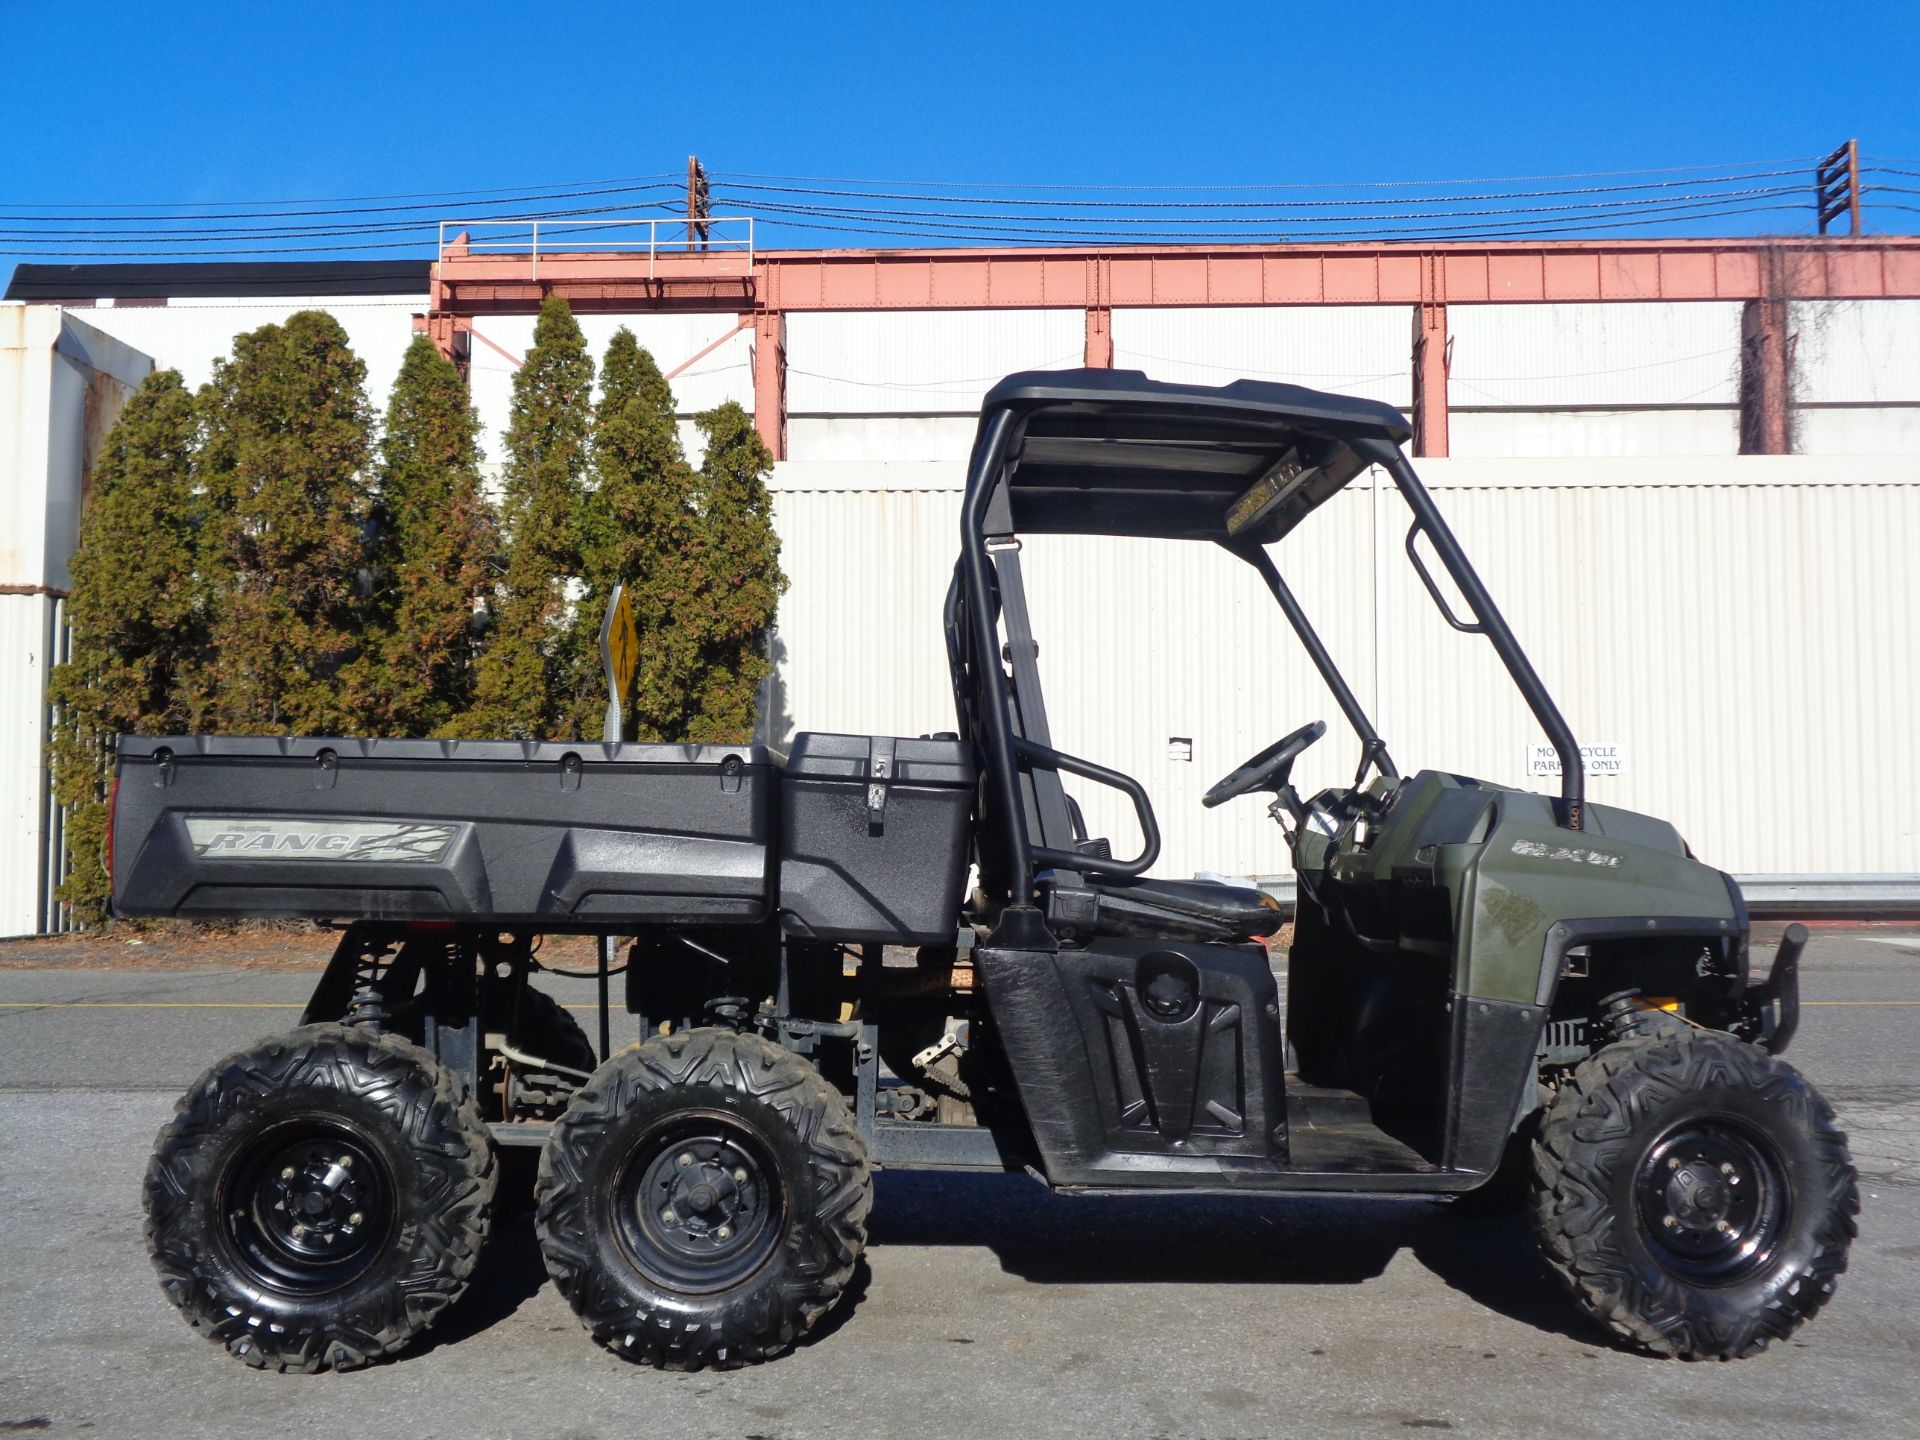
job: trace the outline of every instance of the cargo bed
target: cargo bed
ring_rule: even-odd
[[[121,737],[113,827],[114,912],[125,916],[285,917],[324,920],[435,920],[537,922],[544,929],[614,925],[755,923],[773,913],[775,762],[760,746],[199,737]]]

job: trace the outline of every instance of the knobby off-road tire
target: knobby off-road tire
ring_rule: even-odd
[[[1856,1174],[1830,1106],[1791,1066],[1721,1031],[1664,1027],[1605,1047],[1577,1068],[1546,1113],[1534,1150],[1535,1174],[1532,1219],[1547,1258],[1585,1308],[1615,1333],[1663,1355],[1692,1360],[1745,1358],[1790,1334],[1826,1302],[1845,1268],[1859,1207]]]
[[[698,1029],[644,1042],[612,1057],[576,1095],[541,1154],[536,1227],[546,1264],[558,1288],[597,1342],[628,1359],[666,1369],[738,1366],[780,1355],[826,1314],[840,1297],[864,1248],[872,1188],[865,1143],[843,1098],[810,1063],[764,1039],[720,1029]]]
[[[597,1050],[576,1017],[551,996],[528,985],[522,992],[517,1022],[510,1031],[516,1047],[552,1063],[588,1072],[593,1071],[599,1063]]]
[[[285,1372],[356,1368],[402,1348],[464,1292],[487,1235],[497,1167],[489,1133],[455,1078],[427,1052],[398,1037],[332,1024],[305,1026],[214,1064],[180,1099],[173,1120],[160,1130],[145,1179],[146,1239],[164,1290],[194,1328],[249,1365]]]

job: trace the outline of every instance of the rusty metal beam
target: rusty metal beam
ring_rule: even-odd
[[[1448,380],[1451,346],[1447,325],[1447,305],[1428,302],[1416,306],[1413,312],[1413,398],[1414,454],[1418,457],[1443,457],[1449,455],[1449,409]]]
[[[1920,236],[1815,239],[1729,239],[1133,248],[762,251],[752,255],[720,251],[648,255],[579,253],[541,254],[536,280],[528,256],[448,252],[434,267],[433,310],[466,314],[531,312],[548,293],[563,293],[578,310],[627,311],[686,309],[861,310],[1187,306],[1543,303],[1764,299],[1769,272],[1784,278],[1791,298],[1920,298]]]
[[[780,312],[763,310],[753,314],[753,369],[755,426],[775,461],[787,459],[786,434],[786,373],[785,316]]]
[[[1089,306],[1085,312],[1085,334],[1083,364],[1090,368],[1112,368],[1114,353],[1111,326],[1111,311],[1103,307]]]
[[[430,336],[441,356],[454,364],[463,381],[469,377],[471,358],[471,322],[468,316],[437,310],[426,314],[413,315],[413,332]]]
[[[663,379],[670,381],[725,344],[741,331],[753,325],[755,317],[751,314],[742,314],[733,330],[728,331],[684,361],[665,373]]]

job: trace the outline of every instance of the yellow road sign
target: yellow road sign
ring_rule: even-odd
[[[630,696],[639,661],[639,645],[637,632],[623,584],[615,587],[603,624],[600,639],[611,699],[624,710]]]

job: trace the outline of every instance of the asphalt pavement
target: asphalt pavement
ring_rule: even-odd
[[[140,1239],[139,1184],[147,1151],[176,1094],[216,1057],[294,1023],[315,973],[0,967],[0,1433],[172,1436],[663,1437],[1150,1437],[1391,1436],[1430,1430],[1469,1436],[1920,1436],[1920,932],[1918,927],[1820,933],[1806,963],[1806,1020],[1790,1057],[1836,1102],[1862,1172],[1863,1215],[1852,1268],[1826,1312],[1786,1344],[1751,1362],[1686,1366],[1621,1350],[1585,1323],[1538,1261],[1520,1224],[1465,1218],[1429,1201],[1061,1199],[1027,1178],[880,1174],[870,1247],[849,1299],[791,1356],[744,1371],[673,1376],[635,1368],[595,1349],[547,1282],[525,1218],[497,1231],[470,1294],[405,1356],[360,1373],[306,1378],[255,1374],[192,1334],[162,1299]],[[561,998],[585,1003],[592,987],[574,985]]]

